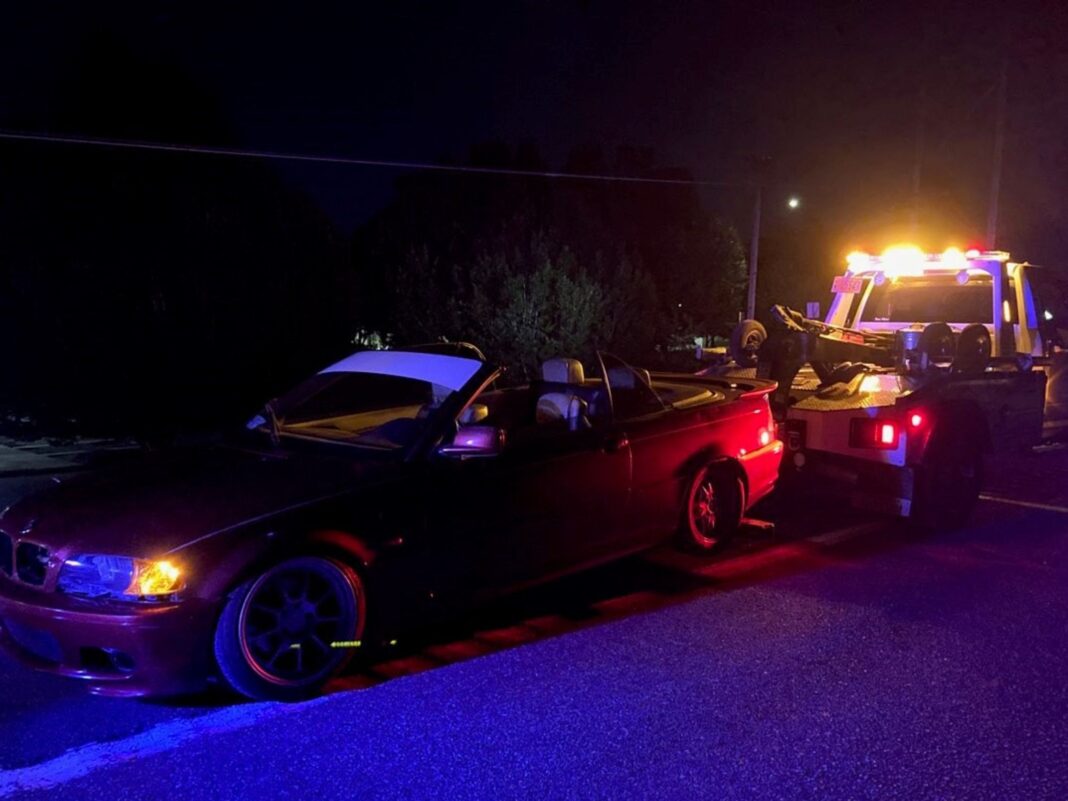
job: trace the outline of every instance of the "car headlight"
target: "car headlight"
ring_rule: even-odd
[[[186,584],[181,571],[173,562],[166,560],[144,560],[121,556],[94,554],[84,554],[66,560],[60,572],[57,586],[60,592],[90,598],[112,598],[131,601],[173,601]]]

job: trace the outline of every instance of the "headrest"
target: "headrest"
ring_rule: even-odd
[[[489,415],[489,409],[487,405],[475,403],[467,407],[460,415],[458,421],[462,425],[475,425],[486,419]]]
[[[608,378],[613,388],[628,389],[633,389],[643,382],[648,385],[651,380],[649,372],[642,368],[629,368],[622,366],[613,366],[608,369]]]
[[[547,382],[578,385],[583,383],[585,379],[582,363],[576,359],[564,358],[556,358],[545,361],[542,365],[541,372],[542,379]]]

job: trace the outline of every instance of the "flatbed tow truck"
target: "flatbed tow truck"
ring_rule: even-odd
[[[847,271],[833,282],[835,296],[824,321],[809,319],[783,306],[773,307],[770,332],[754,321],[742,321],[732,341],[733,365],[718,372],[771,378],[779,382],[772,404],[786,447],[782,483],[835,488],[855,506],[909,518],[923,526],[944,527],[962,524],[969,517],[982,487],[985,456],[1031,447],[1042,441],[1051,348],[1040,333],[1039,314],[1028,277],[1033,266],[1012,261],[1007,253],[951,250],[928,255],[913,247],[896,247],[878,256],[850,254]]]

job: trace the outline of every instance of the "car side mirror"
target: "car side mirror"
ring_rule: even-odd
[[[438,455],[450,458],[465,458],[495,456],[503,450],[505,442],[505,430],[493,426],[473,425],[461,426],[451,442],[440,446],[437,450]]]

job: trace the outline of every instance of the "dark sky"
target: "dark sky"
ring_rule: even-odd
[[[749,156],[763,153],[773,158],[768,225],[786,225],[785,197],[794,191],[803,198],[802,215],[828,229],[837,245],[878,247],[903,232],[910,205],[919,97],[925,96],[921,243],[934,247],[977,242],[984,228],[994,124],[995,84],[1003,62],[1008,64],[1009,106],[1001,243],[1049,261],[1068,241],[1063,220],[1068,132],[1068,10],[1065,4],[836,2],[718,3],[689,0],[667,3],[588,0],[564,3],[348,3],[331,10],[310,4],[244,6],[147,3],[132,6],[9,4],[0,27],[0,124],[47,118],[58,86],[69,80],[85,41],[104,32],[145,59],[172,65],[212,96],[232,131],[230,143],[254,148],[402,160],[462,158],[472,144],[492,139],[535,142],[550,165],[559,167],[572,147],[589,142],[651,146],[661,163],[687,167],[696,176],[745,181]],[[284,176],[310,193],[344,229],[357,224],[388,199],[395,172],[339,167],[285,167]],[[744,224],[751,197],[743,188],[706,191],[708,203]],[[102,113],[92,134],[109,133],[107,114]]]

